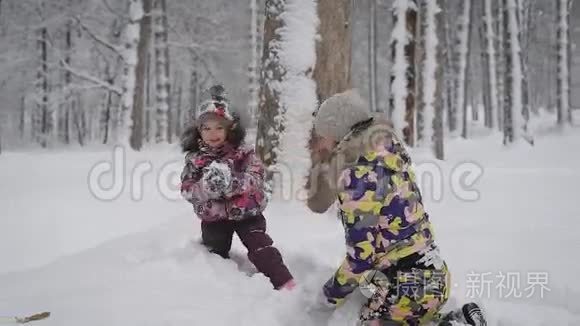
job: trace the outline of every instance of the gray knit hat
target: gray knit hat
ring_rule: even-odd
[[[362,121],[370,119],[372,115],[367,104],[357,92],[353,90],[348,90],[346,92],[335,94],[323,102],[315,113],[314,126],[314,130],[319,136],[331,137],[339,141],[348,134],[352,126]]]

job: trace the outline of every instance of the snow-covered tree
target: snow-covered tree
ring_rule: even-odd
[[[406,143],[411,146],[414,146],[415,122],[415,101],[415,42],[417,15],[417,4],[416,0],[395,0],[392,7],[394,24],[391,37],[392,55],[391,89],[390,108],[390,118],[393,123],[395,130],[403,136]]]
[[[499,111],[498,104],[499,99],[497,86],[496,53],[495,30],[494,32],[492,5],[493,0],[484,0],[483,9],[483,33],[482,37],[483,43],[484,63],[484,89],[487,91],[483,94],[486,104],[485,125],[489,128],[494,128],[497,123],[497,115]]]
[[[261,71],[259,113],[257,129],[256,146],[257,153],[266,166],[271,166],[277,163],[280,150],[280,141],[281,135],[284,129],[284,108],[281,106],[280,99],[282,93],[281,86],[282,79],[286,72],[280,61],[281,52],[280,45],[281,40],[280,31],[283,26],[282,15],[285,9],[286,4],[286,0],[266,0],[265,8],[266,14],[264,29],[264,41]],[[268,173],[268,179],[271,180],[273,173]]]
[[[437,1],[425,0],[421,0],[421,41],[422,55],[420,69],[421,90],[418,92],[423,96],[419,99],[420,103],[421,121],[423,126],[418,133],[420,142],[422,146],[432,149],[438,158],[442,159],[443,154],[441,149],[443,141],[442,133],[436,131],[441,121],[443,111],[441,90],[443,90],[442,67],[443,61],[438,61],[442,58],[441,53],[441,48],[438,39],[440,33],[442,19],[437,18],[441,10]]]
[[[527,138],[527,118],[523,109],[524,98],[523,87],[523,74],[520,43],[520,31],[518,17],[518,8],[516,0],[504,0],[504,21],[506,64],[506,78],[505,82],[506,90],[504,102],[504,144],[511,143],[521,138]]]
[[[251,57],[248,67],[248,78],[249,92],[248,113],[252,124],[255,122],[259,98],[258,98],[260,86],[260,57],[263,44],[263,18],[262,20],[263,13],[261,4],[263,0],[250,0],[250,30],[249,32]]]
[[[281,159],[294,162],[301,159],[308,160],[306,149],[308,134],[304,127],[311,119],[311,113],[316,109],[317,101],[316,84],[312,78],[311,74],[316,61],[316,49],[315,44],[318,21],[315,0],[267,0],[266,5],[266,18],[264,32],[264,51],[262,61],[262,72],[257,141],[257,151],[264,162],[269,167],[268,180],[271,181]],[[286,152],[288,156],[284,157]]]

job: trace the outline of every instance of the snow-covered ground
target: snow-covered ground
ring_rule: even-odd
[[[25,315],[41,311],[52,311],[52,316],[38,325],[274,325],[354,325],[358,306],[364,297],[357,292],[348,303],[327,319],[322,315],[305,313],[307,307],[344,255],[343,233],[333,214],[313,215],[299,201],[277,200],[267,210],[269,231],[300,285],[294,292],[273,292],[266,278],[253,272],[237,237],[234,245],[235,259],[227,261],[208,254],[199,246],[200,227],[189,206],[175,195],[175,189],[160,189],[157,183],[170,184],[181,170],[182,156],[176,148],[156,148],[139,153],[127,153],[125,187],[117,198],[103,201],[89,184],[91,168],[112,159],[112,150],[60,152],[2,153],[0,159],[0,316]],[[454,140],[447,143],[448,160],[442,163],[431,160],[418,150],[413,155],[421,177],[423,193],[434,224],[438,242],[453,274],[452,308],[467,300],[482,302],[492,325],[580,325],[580,285],[575,281],[580,272],[576,249],[580,248],[578,194],[580,179],[580,130],[569,130],[562,134],[543,134],[532,148],[523,142],[504,149],[499,136],[477,134],[478,140]],[[133,171],[147,168],[149,161],[152,170],[143,177],[142,199],[131,186]],[[105,188],[112,175],[104,175],[102,181]],[[429,185],[429,176],[442,181]]]

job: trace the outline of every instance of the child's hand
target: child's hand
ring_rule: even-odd
[[[205,188],[208,193],[212,194],[216,198],[221,196],[224,192],[230,185],[231,181],[231,170],[227,164],[221,163],[214,161],[208,166],[204,168],[203,173],[203,183]]]

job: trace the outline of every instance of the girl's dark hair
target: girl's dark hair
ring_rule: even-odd
[[[181,147],[183,152],[198,152],[200,149],[201,133],[200,133],[196,122],[193,122],[183,133],[181,137]],[[246,135],[246,128],[242,124],[241,120],[237,114],[233,114],[234,116],[234,123],[233,128],[229,129],[226,137],[226,141],[230,144],[236,148],[240,146],[244,142]]]

